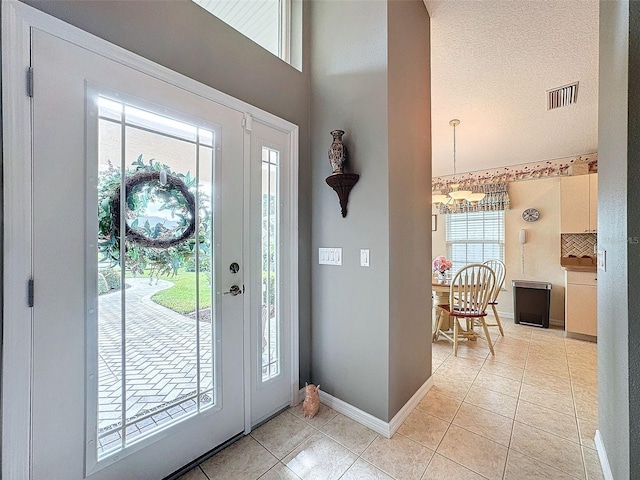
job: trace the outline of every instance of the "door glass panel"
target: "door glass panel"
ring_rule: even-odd
[[[262,337],[261,353],[262,363],[262,381],[264,382],[279,375],[281,370],[280,354],[281,350],[281,334],[279,318],[279,279],[278,275],[279,257],[279,230],[280,226],[279,215],[279,151],[263,146],[262,151],[262,293],[262,313],[261,317]]]
[[[213,199],[215,131],[101,96],[98,103],[98,226],[97,287],[98,295],[97,336],[98,388],[95,410],[88,413],[97,416],[97,460],[102,459],[146,438],[176,422],[216,405],[216,324],[214,288],[215,274]]]

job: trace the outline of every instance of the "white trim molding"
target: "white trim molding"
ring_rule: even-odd
[[[415,408],[434,385],[433,376],[430,376],[427,380],[389,422],[386,422],[325,392],[320,390],[320,402],[325,405],[381,435],[387,438],[391,438],[409,415]],[[298,397],[299,401],[303,401],[305,396],[305,388],[300,389]]]
[[[594,440],[599,459],[603,474],[605,480],[614,480],[606,452],[603,440],[599,430],[596,430]]]
[[[288,248],[292,256],[288,266],[289,296],[289,315],[291,319],[290,344],[291,391],[290,396],[292,406],[300,386],[299,379],[299,265],[298,257],[299,249],[299,207],[298,203],[299,195],[299,128],[295,125],[290,131],[290,159],[291,167],[289,173],[289,215]]]
[[[551,318],[549,320],[549,325],[551,326],[563,328],[565,327],[565,323],[563,320]]]
[[[514,315],[513,312],[508,312],[498,311],[498,315],[499,315],[501,319],[504,318],[514,319]],[[489,312],[488,311],[489,315],[493,315]]]
[[[386,438],[390,438],[398,429],[410,414],[434,385],[433,374],[427,380],[414,394],[409,400],[398,412],[391,420],[389,423],[389,427],[390,435]]]
[[[3,242],[3,272],[4,276],[3,315],[2,388],[2,464],[0,477],[10,479],[31,479],[30,463],[31,435],[32,314],[27,301],[27,283],[32,274],[32,257],[30,239],[32,210],[30,185],[32,164],[31,153],[30,99],[26,87],[27,71],[30,66],[30,29],[32,22],[32,9],[23,9],[24,5],[17,2],[1,2],[2,38],[2,114],[4,209]]]

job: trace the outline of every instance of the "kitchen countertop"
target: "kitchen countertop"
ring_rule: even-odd
[[[562,267],[564,270],[571,271],[592,272],[596,273],[597,269],[596,265],[563,265]]]
[[[593,256],[586,256],[578,257],[571,255],[567,257],[560,257],[560,263],[561,267],[568,271],[572,271],[595,272],[597,268],[597,259]]]

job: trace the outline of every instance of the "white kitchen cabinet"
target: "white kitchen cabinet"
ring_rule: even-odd
[[[598,188],[598,174],[588,174],[589,180],[589,227],[593,232],[597,232],[597,226]]]
[[[597,281],[596,272],[574,271],[567,270],[565,273],[566,286],[565,293],[565,312],[566,332],[597,337]]]
[[[597,174],[590,174],[586,175],[581,175],[565,177],[561,178],[561,233],[591,233],[597,231]]]

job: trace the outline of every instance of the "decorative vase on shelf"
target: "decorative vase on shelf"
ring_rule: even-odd
[[[329,133],[334,137],[328,153],[329,159],[332,170],[332,174],[340,174],[344,173],[344,168],[347,157],[347,150],[343,143],[342,138],[345,132],[342,130],[334,130]]]

